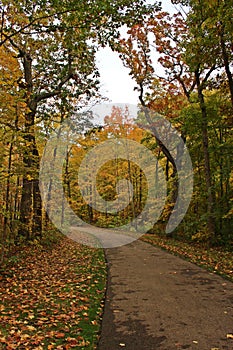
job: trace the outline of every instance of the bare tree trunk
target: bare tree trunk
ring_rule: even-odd
[[[33,236],[40,238],[42,238],[42,204],[40,191],[39,186],[39,180],[37,179],[35,179],[33,183],[33,217],[32,228]]]

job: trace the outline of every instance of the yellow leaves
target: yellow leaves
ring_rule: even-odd
[[[30,181],[34,179],[33,175],[29,174],[26,175],[28,181]]]
[[[233,339],[233,334],[228,334],[226,335],[227,339]]]
[[[15,116],[18,115],[19,126],[21,122],[21,117],[26,109],[26,105],[23,99],[23,91],[19,91],[18,82],[21,76],[19,64],[13,52],[4,48],[4,46],[0,46],[0,97],[1,113],[4,118],[3,118],[2,122],[6,123],[10,126],[14,127],[13,121],[15,121]]]
[[[21,340],[25,340],[30,339],[30,335],[28,334],[22,334],[21,336]]]
[[[0,336],[0,344],[3,344],[7,342],[6,339],[6,337],[4,336]]]
[[[9,85],[13,86],[17,86],[17,80],[21,75],[19,64],[15,56],[14,57],[14,53],[9,50],[7,50],[4,46],[0,46],[0,69],[1,75],[0,86],[5,86]]]
[[[34,326],[28,325],[27,328],[29,331],[35,331],[36,329]]]

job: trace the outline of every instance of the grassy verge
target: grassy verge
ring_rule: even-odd
[[[207,269],[212,272],[217,273],[230,280],[233,282],[233,252],[225,250],[221,247],[217,248],[208,248],[200,244],[194,243],[191,244],[186,242],[179,241],[175,239],[163,237],[155,234],[147,234],[143,236],[140,239],[160,248],[164,249],[169,252],[178,256]]]
[[[105,258],[102,250],[83,246],[63,236],[59,241],[50,245],[43,245],[35,244],[31,246],[24,246],[21,251],[16,253],[0,275],[0,311],[1,315],[0,326],[0,349],[32,349],[36,350],[49,349],[95,349],[98,341],[105,289],[106,277]]]

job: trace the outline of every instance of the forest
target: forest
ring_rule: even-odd
[[[85,223],[100,228],[117,229],[127,224],[130,232],[137,232],[142,221],[143,240],[184,256],[190,260],[232,277],[233,221],[233,134],[233,80],[232,73],[233,53],[233,0],[171,0],[171,14],[163,10],[163,2],[136,0],[59,1],[55,0],[0,0],[0,7],[0,218],[0,294],[3,298],[1,304],[0,341],[4,349],[62,349],[79,348],[95,349],[98,338],[106,283],[106,263],[103,251],[73,242],[59,232],[60,228],[75,225],[73,221],[67,223],[65,216],[65,202],[69,205],[75,215]],[[128,107],[113,106],[102,122],[94,120],[90,106],[106,102],[107,97],[101,94],[101,79],[96,60],[96,53],[103,47],[110,47],[119,57],[133,79],[138,96],[138,112],[136,118],[132,118]],[[125,150],[119,155],[107,160],[97,169],[98,155],[89,161],[88,155],[102,144],[113,141]],[[48,168],[56,175],[45,183],[46,191],[41,190],[41,164],[46,148],[55,134],[55,144],[46,160]],[[66,147],[61,173],[56,174],[55,166],[58,156],[58,142],[63,137],[72,140]],[[172,229],[167,229],[169,221],[177,211],[176,204],[181,197],[180,203],[186,207],[182,217]],[[185,191],[181,194],[181,179],[192,175],[192,193]],[[151,200],[147,173],[151,173],[156,185],[156,200]],[[139,162],[135,161],[136,143],[141,150],[148,149],[155,163],[141,153]],[[189,154],[191,162],[190,174],[182,167],[181,160],[185,152]],[[66,122],[71,122],[75,138],[62,131]],[[174,136],[171,130],[175,130],[180,140],[171,147],[167,139]],[[84,172],[82,188],[79,181],[80,169],[89,167],[90,177]],[[62,195],[56,201],[56,181],[62,185]],[[58,207],[60,211],[59,225],[54,224],[53,215]],[[98,210],[98,205],[104,202],[104,210]],[[160,120],[167,120],[161,127]],[[93,175],[96,171],[96,178],[93,183]]]
[[[79,113],[83,106],[100,101],[105,97],[99,94],[99,73],[96,66],[95,55],[99,47],[109,46],[118,53],[123,63],[129,70],[139,96],[139,106],[148,108],[156,114],[165,117],[178,131],[191,156],[194,178],[194,187],[192,199],[187,214],[177,229],[169,234],[184,240],[207,242],[211,244],[232,246],[232,123],[233,83],[231,71],[232,61],[232,2],[217,1],[172,1],[176,12],[172,14],[162,11],[159,4],[148,5],[142,1],[112,3],[101,1],[83,4],[74,1],[61,7],[56,1],[1,1],[1,137],[1,237],[2,259],[9,246],[26,240],[41,239],[49,224],[49,219],[42,202],[39,186],[39,165],[43,150],[51,134],[64,120],[71,118],[75,121],[80,137],[67,153],[63,171],[63,181],[64,193],[73,209],[84,221],[101,227],[118,226],[138,216],[146,200],[147,188],[143,171],[126,159],[121,159],[110,162],[101,169],[97,182],[100,195],[107,201],[116,198],[116,182],[120,179],[130,179],[133,185],[133,202],[116,215],[96,212],[82,197],[77,182],[77,169],[85,153],[97,144],[110,137],[124,136],[146,146],[154,153],[166,172],[167,188],[167,198],[160,218],[150,231],[164,233],[165,226],[172,212],[177,195],[178,175],[174,157],[156,135],[134,126],[144,122],[140,111],[136,121],[131,119],[128,110],[113,106],[112,115],[106,116],[104,125],[94,125],[90,114]],[[158,63],[164,70],[163,76],[158,75],[155,68],[153,52],[158,54]],[[128,28],[127,35],[123,38],[119,30],[125,24]],[[151,117],[149,121],[151,130],[156,130],[156,121]],[[91,184],[86,184],[91,194]]]

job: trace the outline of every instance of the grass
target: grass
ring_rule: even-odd
[[[16,252],[5,267],[0,276],[0,310],[1,314],[0,327],[0,349],[32,349],[36,350],[49,349],[96,349],[99,336],[106,280],[106,268],[103,250],[83,246],[65,237],[61,237],[52,243],[46,241],[45,245],[36,244],[29,246],[23,246],[21,251]]]

